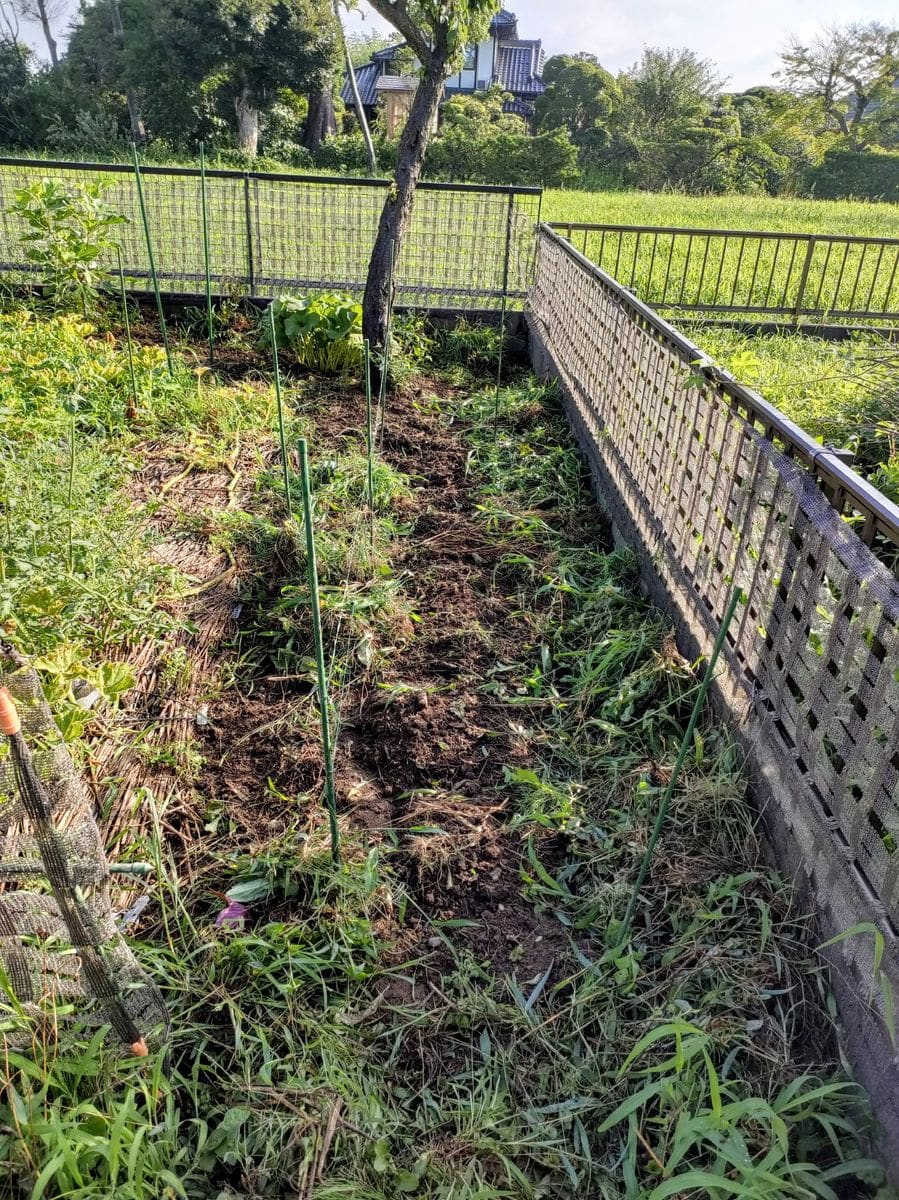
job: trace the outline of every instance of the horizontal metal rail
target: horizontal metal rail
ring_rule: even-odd
[[[554,222],[549,226],[624,286],[657,309],[697,313],[772,316],[792,320],[899,321],[899,238],[855,235],[574,222]]]
[[[587,273],[615,293],[618,303],[632,316],[637,318],[668,346],[698,375],[702,375],[751,424],[788,457],[801,462],[817,479],[829,501],[840,514],[855,517],[859,536],[869,547],[882,538],[899,547],[899,507],[845,463],[833,448],[824,446],[755,391],[740,382],[730,373],[715,363],[708,354],[662,317],[651,307],[576,248],[550,225],[541,223],[540,234],[556,243]]]
[[[388,189],[393,181],[388,178],[356,177],[214,168],[206,168],[206,178],[253,180],[301,184],[306,183],[347,187],[370,187]],[[119,163],[99,163],[59,160],[0,157],[0,167],[30,168],[39,174],[43,170],[134,175],[133,165]],[[541,196],[542,188],[526,186],[463,184],[423,181],[418,186],[421,190]],[[200,178],[201,172],[197,167],[142,165],[141,175]]]

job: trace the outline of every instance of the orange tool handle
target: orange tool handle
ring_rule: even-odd
[[[0,730],[9,737],[13,736],[21,732],[21,721],[13,698],[6,687],[1,687],[0,692]]]

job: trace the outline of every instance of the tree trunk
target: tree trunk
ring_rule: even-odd
[[[238,148],[252,158],[256,157],[258,144],[259,126],[259,110],[250,102],[248,85],[244,83],[240,93],[234,100],[238,129]]]
[[[327,89],[310,93],[308,97],[308,114],[302,144],[309,150],[317,150],[330,137],[336,134],[337,130],[332,93]]]
[[[132,140],[138,144],[143,144],[146,140],[146,132],[139,105],[136,95],[131,88],[126,88],[125,92],[130,122]],[[113,33],[121,48],[125,43],[125,36],[117,0],[109,0]]]
[[[53,37],[46,6],[46,0],[37,0],[40,20],[47,45],[53,69],[58,66],[58,60],[57,43]]]
[[[381,350],[386,342],[389,310],[393,299],[388,294],[392,243],[395,260],[399,259],[403,241],[412,212],[415,190],[422,173],[426,151],[429,143],[445,83],[442,67],[434,67],[420,80],[400,141],[394,181],[383,209],[369,267],[363,303],[363,334],[370,342],[373,349]]]
[[[135,93],[129,88],[125,92],[129,116],[132,140],[140,145],[146,141],[146,131],[139,105]]]

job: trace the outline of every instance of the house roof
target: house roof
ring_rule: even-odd
[[[505,9],[500,9],[491,22],[490,30],[491,34],[495,33],[508,35],[511,29],[517,30],[517,18],[515,14]]]
[[[493,19],[490,32],[496,37],[498,50],[494,82],[518,97],[533,98],[546,90],[541,78],[545,58],[540,39],[517,39],[517,19],[514,13],[502,8]],[[391,62],[399,51],[406,48],[406,43],[395,43],[375,52],[368,63],[356,70],[356,78],[362,104],[370,108],[377,103],[379,90],[405,90],[408,84],[384,82],[398,77],[383,73],[384,65]],[[353,97],[348,78],[345,77],[340,94],[345,104],[352,105]]]
[[[398,91],[403,92],[416,91],[418,84],[418,78],[415,76],[403,75],[405,76],[395,76],[385,75],[380,77],[376,80],[375,87],[376,92],[389,91]]]
[[[544,56],[541,42],[538,38],[501,43],[498,50],[497,67],[497,82],[506,90],[516,95],[536,96],[547,90],[540,77],[543,68]]]
[[[361,101],[364,106],[371,106],[377,103],[377,83],[381,75],[380,64],[373,61],[355,70],[356,79]],[[353,106],[354,99],[348,76],[346,75],[339,95],[347,106]]]

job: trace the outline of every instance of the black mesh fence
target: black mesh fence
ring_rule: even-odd
[[[211,283],[214,293],[269,297],[281,290],[340,290],[361,296],[389,181],[210,170],[205,177]],[[533,268],[536,229],[541,199],[540,189],[423,183],[418,190],[411,227],[396,266],[397,302],[404,306],[474,310],[499,308],[504,296],[511,307],[522,307]],[[130,287],[149,288],[151,278],[134,171],[129,166],[0,159],[0,272],[13,281],[35,277],[24,253],[24,222],[9,211],[17,190],[39,180],[53,180],[67,187],[99,178],[106,184],[105,201],[128,219],[118,233]],[[152,246],[162,292],[203,296],[205,285],[201,178],[199,170],[147,167],[141,169]]]

